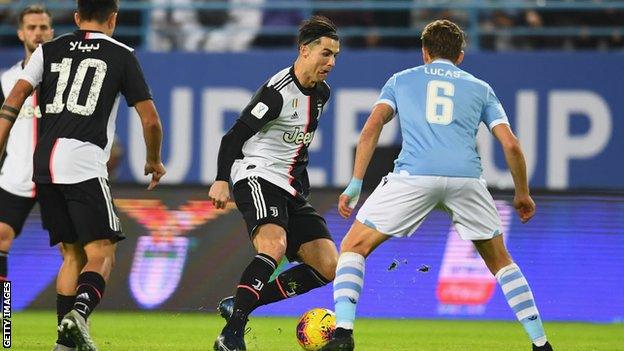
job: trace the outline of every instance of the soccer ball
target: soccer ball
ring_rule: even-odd
[[[333,335],[336,325],[336,319],[333,311],[323,308],[315,308],[304,313],[298,321],[296,332],[298,342],[303,349],[307,351],[315,351],[319,350],[326,345]]]

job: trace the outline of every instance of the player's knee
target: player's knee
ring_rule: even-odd
[[[255,235],[253,241],[256,248],[259,253],[263,253],[269,255],[277,261],[279,261],[285,254],[287,246],[287,241],[285,232],[283,228],[279,226],[270,224],[261,227]]]
[[[341,244],[341,252],[352,252],[357,253],[365,257],[367,257],[372,251],[372,245],[361,238],[355,238],[350,240],[344,240]]]
[[[287,246],[286,239],[285,235],[281,236],[272,236],[258,235],[254,240],[256,248],[259,253],[263,253],[269,255],[278,262],[285,254]]]
[[[10,248],[15,237],[15,233],[11,227],[1,222],[0,227],[0,250],[6,252],[8,252]]]
[[[263,240],[258,242],[257,249],[259,253],[263,253],[271,256],[274,260],[278,261],[285,255],[286,251],[286,239],[282,240],[278,238],[279,239]]]
[[[84,250],[77,244],[69,244],[61,243],[60,249],[64,262],[72,264],[80,265],[84,265],[86,261],[86,256]]]
[[[324,278],[329,282],[333,281],[335,277],[337,262],[337,258],[333,257],[323,260],[322,264],[317,270],[323,277]]]

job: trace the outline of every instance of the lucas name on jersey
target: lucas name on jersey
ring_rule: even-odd
[[[443,68],[435,67],[425,67],[424,70],[425,74],[432,75],[449,78],[460,78],[461,74],[461,72],[456,70],[447,70]]]

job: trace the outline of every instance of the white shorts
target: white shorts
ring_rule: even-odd
[[[486,240],[501,234],[501,222],[493,199],[486,187],[486,183],[483,179],[455,177],[429,176],[413,176],[390,173],[384,178],[364,203],[355,218],[362,223],[384,234],[397,237],[411,236],[432,210],[438,207],[448,212],[457,231],[463,240]]]

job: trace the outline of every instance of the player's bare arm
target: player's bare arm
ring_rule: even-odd
[[[16,84],[0,109],[0,154],[2,154],[9,136],[10,131],[15,121],[24,102],[32,92],[33,88],[27,81],[19,80]]]
[[[499,124],[492,129],[492,132],[501,144],[504,152],[505,158],[513,178],[515,189],[514,205],[519,215],[522,222],[525,223],[531,219],[535,213],[535,204],[530,196],[526,170],[526,165],[524,156],[519,142],[507,124]]]
[[[378,142],[378,140],[384,125],[390,121],[394,115],[394,110],[388,104],[380,103],[374,107],[361,133],[357,147],[353,175],[353,179],[362,180],[364,176]],[[343,192],[339,198],[339,203],[338,208],[340,215],[344,218],[348,218],[351,214],[356,204],[359,197],[359,188],[355,193],[348,191]]]
[[[166,171],[161,158],[161,148],[163,135],[162,128],[158,113],[152,100],[146,100],[136,103],[134,106],[141,120],[146,146],[146,162],[144,171],[146,175],[152,174],[152,178],[147,190],[152,190],[158,183]]]

